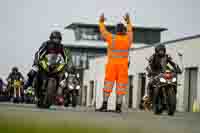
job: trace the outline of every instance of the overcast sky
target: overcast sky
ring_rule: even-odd
[[[152,26],[168,28],[168,31],[162,34],[162,41],[169,40],[191,35],[199,34],[200,28],[200,19],[199,15],[200,11],[200,1],[196,0],[142,0],[92,0],[0,0],[0,35],[1,39],[0,50],[0,76],[4,77],[7,76],[11,68],[16,64],[25,75],[30,68],[32,63],[34,52],[36,51],[43,41],[47,40],[50,32],[54,28],[53,24],[59,24],[59,29],[74,22],[97,23],[99,15],[104,12],[109,22],[114,24],[122,20],[122,16],[127,12],[129,12],[135,24],[141,26]],[[73,42],[73,32],[65,31],[64,42],[69,43]]]

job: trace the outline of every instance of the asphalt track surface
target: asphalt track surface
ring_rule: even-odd
[[[0,116],[7,117],[7,116],[15,118],[32,119],[37,119],[50,121],[53,123],[63,123],[67,120],[68,121],[75,121],[81,123],[87,124],[89,128],[89,126],[95,125],[104,128],[127,129],[128,132],[134,133],[134,129],[138,129],[142,133],[196,133],[200,133],[200,113],[176,113],[175,116],[168,116],[164,113],[161,115],[155,115],[151,112],[132,111],[124,112],[120,114],[109,112],[95,112],[93,108],[80,107],[74,108],[70,108],[58,107],[54,106],[49,109],[38,109],[35,105],[27,104],[0,103]]]

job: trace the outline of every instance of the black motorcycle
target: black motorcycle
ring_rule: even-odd
[[[8,89],[11,102],[16,103],[23,103],[23,81],[22,79],[10,81],[12,80],[10,79],[9,78],[7,87]]]
[[[47,54],[43,59],[39,61],[39,73],[37,77],[37,83],[35,83],[35,91],[37,102],[37,106],[40,108],[49,108],[51,105],[56,103],[55,100],[57,92],[57,88],[60,81],[64,75],[65,67],[65,65],[63,57],[59,54]]]
[[[79,74],[78,74],[75,72],[66,73],[68,72],[65,73],[65,78],[61,83],[64,89],[63,88],[64,100],[64,106],[67,107],[70,105],[68,104],[72,104],[72,107],[76,107],[78,102],[79,91],[81,87],[80,86],[80,79]]]
[[[155,85],[154,83],[154,87],[153,94],[154,92],[153,101],[153,110],[155,114],[160,114],[166,109],[168,113],[168,115],[174,115],[174,114],[176,110],[176,100],[177,82],[177,74],[169,69],[168,69],[164,72],[158,75],[155,79],[157,81]]]

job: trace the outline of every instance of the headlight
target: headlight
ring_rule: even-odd
[[[176,80],[178,79],[174,78],[173,77],[172,82],[176,82]]]
[[[76,89],[80,89],[80,85],[77,85]]]
[[[165,83],[167,81],[163,78],[160,78],[160,82]]]
[[[65,73],[65,77],[67,78],[68,77],[68,73],[66,71]]]
[[[69,84],[68,87],[70,89],[74,89],[73,85],[71,84]]]

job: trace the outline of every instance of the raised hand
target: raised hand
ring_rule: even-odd
[[[103,12],[99,19],[100,22],[104,22],[106,20],[104,16],[104,14]]]
[[[124,17],[123,17],[125,21],[127,24],[130,23],[130,17],[128,13],[126,13]]]

